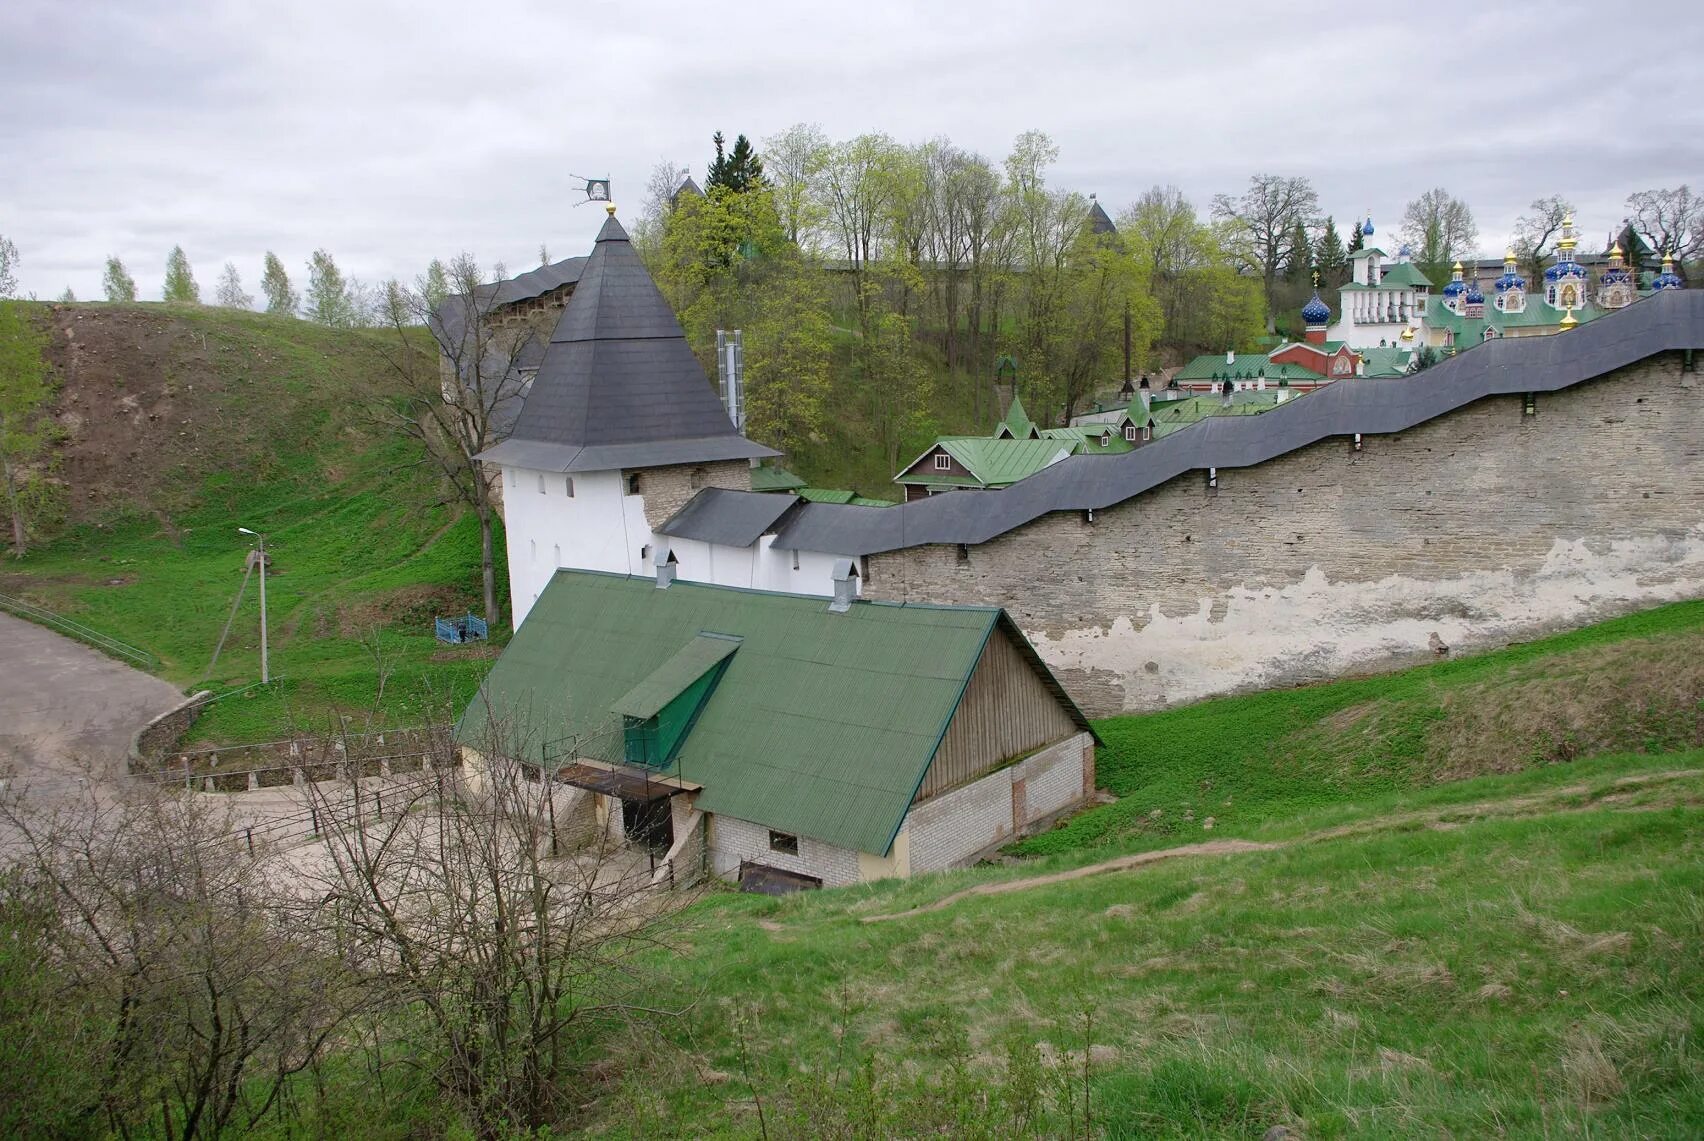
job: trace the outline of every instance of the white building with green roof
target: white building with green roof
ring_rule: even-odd
[[[1412,264],[1410,246],[1403,244],[1394,258],[1370,243],[1350,257],[1351,278],[1340,290],[1338,320],[1328,328],[1327,339],[1345,343],[1356,350],[1379,347],[1414,347],[1431,305],[1433,284]],[[1372,225],[1368,221],[1363,232],[1370,233]]]
[[[869,602],[852,597],[852,561],[843,559],[841,591],[832,599],[622,575],[564,569],[556,571],[456,727],[476,793],[491,765],[519,765],[525,779],[550,783],[550,820],[569,843],[606,834],[652,851],[659,882],[687,883],[706,873],[757,890],[843,885],[958,867],[1083,803],[1094,791],[1094,737],[1086,718],[1002,608]]]

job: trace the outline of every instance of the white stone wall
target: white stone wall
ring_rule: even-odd
[[[750,861],[792,872],[820,878],[827,887],[851,885],[860,881],[859,854],[854,850],[835,846],[804,836],[799,837],[799,854],[794,856],[772,851],[769,844],[770,827],[723,815],[711,815],[707,821],[711,873],[732,883],[738,880],[740,862]]]
[[[773,548],[773,536],[763,536],[750,548],[724,546],[654,535],[646,516],[644,495],[628,495],[622,471],[580,473],[572,476],[574,495],[567,495],[567,475],[512,467],[502,469],[503,505],[514,625],[518,628],[558,566],[646,576],[656,573],[651,555],[665,545],[675,554],[679,580],[827,597],[833,594],[832,574],[836,555]]]
[[[1093,747],[1088,733],[1079,733],[1035,753],[1024,760],[954,790],[914,805],[905,820],[910,844],[910,874],[919,874],[957,866],[995,845],[1014,837],[1029,825],[1093,794],[1093,764],[1085,764],[1085,753]],[[1014,784],[1020,781],[1025,785],[1022,813],[1014,814]]]

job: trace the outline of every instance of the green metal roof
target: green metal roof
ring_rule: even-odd
[[[1174,375],[1178,381],[1221,379],[1228,377],[1235,379],[1255,379],[1263,371],[1268,380],[1284,379],[1295,380],[1324,380],[1323,374],[1291,363],[1273,363],[1266,354],[1238,354],[1234,363],[1227,364],[1223,354],[1209,354],[1194,358]]]
[[[1513,328],[1559,327],[1563,316],[1562,312],[1552,308],[1541,299],[1529,294],[1525,308],[1522,312],[1504,312],[1496,309],[1488,298],[1481,318],[1468,318],[1455,314],[1439,303],[1429,307],[1425,321],[1427,328],[1452,331],[1455,335],[1457,349],[1479,344],[1487,325],[1500,331]],[[1576,322],[1582,324],[1604,315],[1605,311],[1593,305],[1573,311]]]
[[[811,502],[842,504],[849,503],[855,497],[855,493],[849,490],[805,487],[797,490],[797,494],[802,498]]]
[[[1072,446],[1074,454],[1095,455],[1116,454],[1133,450],[1134,445],[1124,438],[1117,424],[1089,424],[1041,430],[1043,438],[1058,441]],[[1103,436],[1108,441],[1105,445],[1101,443]]]
[[[1381,270],[1380,288],[1397,287],[1423,287],[1431,288],[1433,283],[1410,262],[1400,262]]]
[[[1020,440],[1028,438],[1038,429],[1026,412],[1019,397],[1014,393],[1013,399],[1005,417],[996,429],[996,436],[1002,427],[1009,431],[1013,438]]]
[[[660,591],[651,579],[564,569],[557,571],[493,668],[456,729],[459,742],[491,751],[493,738],[524,741],[501,751],[531,757],[571,755],[621,764],[624,754],[621,718],[612,708],[636,690],[667,688],[652,681],[706,632],[742,638],[671,762],[661,772],[702,786],[697,807],[848,848],[884,855],[889,849],[996,625],[1005,630],[1080,726],[1088,724],[1000,609],[856,601],[847,613],[831,613],[825,599],[680,582]]]
[[[1263,392],[1249,391],[1233,393],[1231,405],[1226,406],[1221,395],[1203,395],[1175,401],[1155,401],[1151,407],[1155,438],[1160,438],[1205,419],[1217,416],[1255,415],[1278,407],[1278,392],[1271,390]],[[1289,399],[1299,398],[1299,393]]]
[[[781,491],[794,491],[805,486],[806,482],[803,478],[780,466],[763,465],[751,469],[751,490],[764,492]]]
[[[648,718],[656,715],[671,701],[739,648],[742,639],[718,634],[699,634],[626,693],[610,705],[611,712],[638,718]]]
[[[981,437],[941,438],[925,455],[938,447],[948,452],[983,487],[999,487],[1014,483],[1047,467],[1068,455],[1072,449],[1071,442],[1052,439],[997,439]],[[920,470],[908,475],[903,473],[896,478],[896,482],[925,484],[947,482],[942,475],[931,470]]]
[[[1396,346],[1368,348],[1357,350],[1363,361],[1363,376],[1371,378],[1400,376],[1407,372],[1413,353],[1413,349]]]

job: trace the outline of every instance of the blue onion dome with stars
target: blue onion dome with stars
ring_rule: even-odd
[[[1399,248],[1398,253],[1398,257],[1406,259],[1412,257],[1412,249],[1409,243],[1403,242]]]
[[[1662,272],[1652,280],[1652,291],[1659,291],[1684,288],[1681,278],[1674,272],[1674,260],[1672,254],[1665,254],[1662,264]]]
[[[1310,301],[1303,306],[1301,313],[1304,320],[1308,325],[1323,325],[1329,321],[1331,314],[1331,309],[1321,300],[1317,288]]]
[[[1468,283],[1464,299],[1467,304],[1482,304],[1486,298],[1476,280]]]
[[[1516,272],[1517,259],[1514,250],[1510,249],[1505,253],[1505,272],[1494,282],[1494,288],[1497,293],[1502,293],[1510,289],[1525,289],[1526,283],[1525,278]]]
[[[1452,279],[1442,288],[1442,295],[1446,297],[1455,297],[1466,291],[1466,284],[1463,280],[1463,267],[1458,260],[1452,267]]]
[[[1568,260],[1559,262],[1547,268],[1544,275],[1547,282],[1553,282],[1567,278],[1582,279],[1586,278],[1586,270],[1582,265],[1570,257]]]
[[[1361,232],[1364,237],[1374,236],[1375,230],[1370,214],[1364,221],[1361,228]]]
[[[1586,277],[1586,269],[1575,260],[1574,252],[1577,242],[1574,227],[1573,217],[1570,213],[1563,220],[1561,227],[1561,236],[1557,243],[1556,263],[1546,269],[1544,274],[1546,282],[1554,282],[1564,279],[1577,279],[1583,281]]]

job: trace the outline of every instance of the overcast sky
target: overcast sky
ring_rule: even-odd
[[[19,247],[23,291],[97,298],[105,256],[121,256],[147,298],[157,298],[167,251],[182,243],[209,298],[222,263],[233,260],[255,294],[263,251],[276,250],[297,279],[315,247],[330,248],[345,271],[369,281],[414,276],[430,258],[463,251],[522,270],[546,242],[553,259],[587,251],[603,211],[580,205],[574,175],[608,175],[625,216],[636,215],[647,173],[662,158],[686,163],[701,178],[714,130],[761,139],[797,122],[816,122],[833,138],[880,131],[909,142],[940,135],[999,160],[1022,129],[1044,129],[1061,147],[1055,184],[1097,194],[1114,213],[1154,183],[1178,184],[1201,206],[1258,170],[1309,177],[1340,224],[1367,211],[1391,233],[1408,198],[1441,185],[1473,206],[1485,252],[1500,252],[1515,218],[1535,196],[1559,193],[1576,202],[1589,249],[1621,218],[1629,191],[1704,180],[1704,101],[1694,92],[1704,13],[1697,0],[1608,3],[1318,4],[1233,0],[1042,3],[692,3],[387,0],[0,0],[0,230]]]

